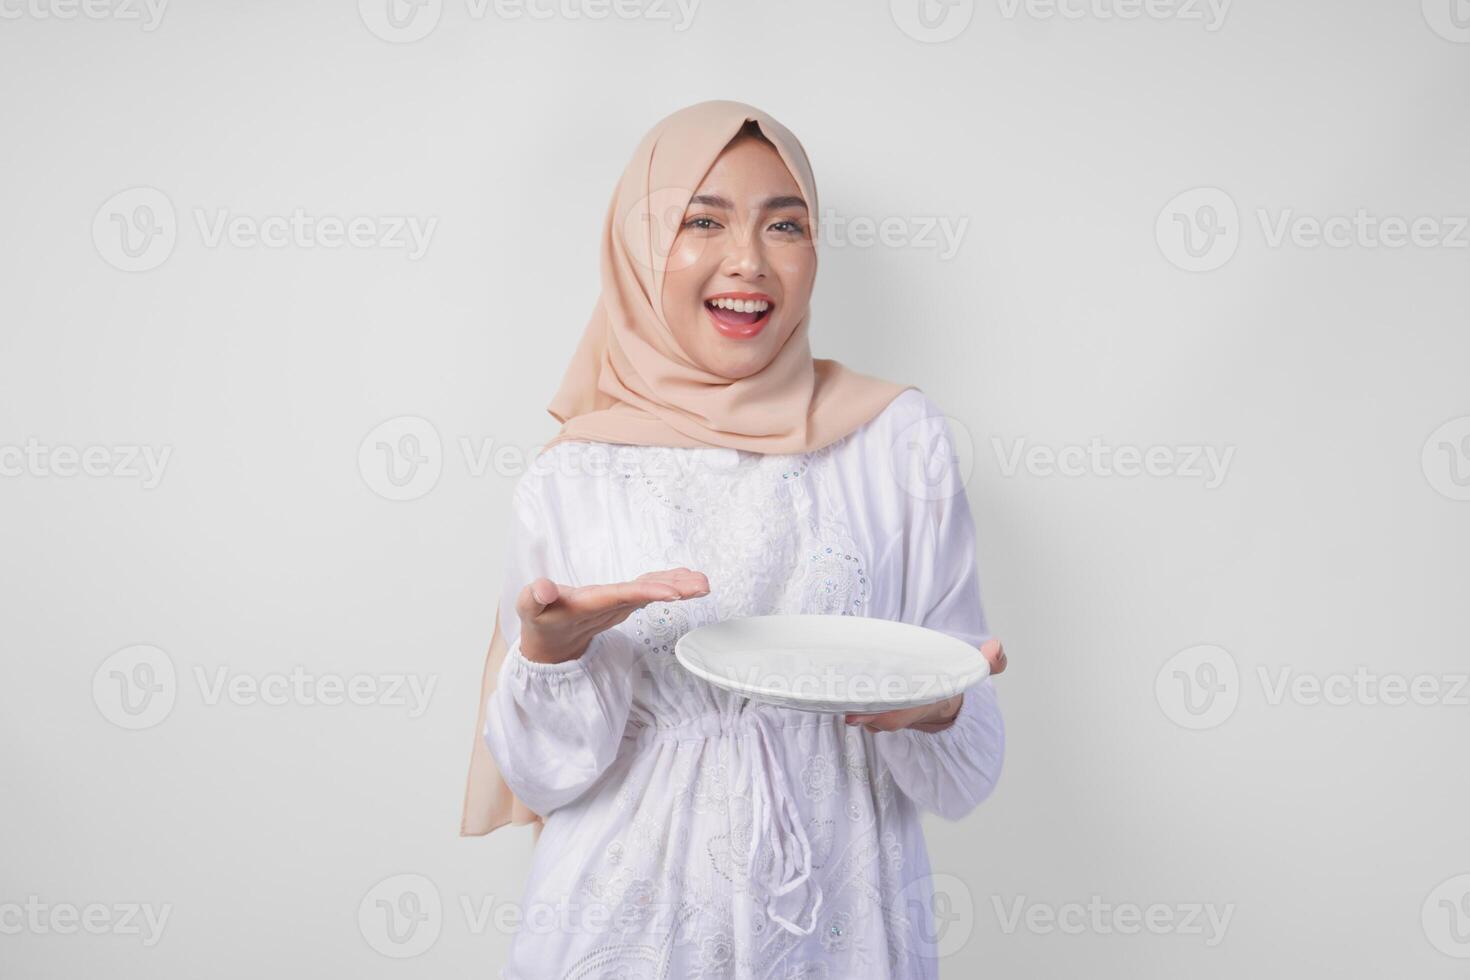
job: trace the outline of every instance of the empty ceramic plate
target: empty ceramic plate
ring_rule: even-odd
[[[990,666],[978,648],[945,633],[905,623],[866,617],[816,614],[757,616],[731,619],[692,630],[676,641],[676,658],[690,672],[713,685],[760,702],[819,713],[864,714],[922,706],[948,698],[988,676]]]

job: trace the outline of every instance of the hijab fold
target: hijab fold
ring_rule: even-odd
[[[644,446],[721,447],[767,454],[811,453],[843,438],[874,417],[907,387],[855,372],[833,360],[813,358],[809,342],[810,310],[806,310],[774,358],[757,373],[733,381],[703,369],[681,348],[663,312],[661,300],[668,259],[690,199],[726,145],[752,120],[775,148],[802,191],[814,244],[819,210],[814,177],[804,148],[786,127],[756,107],[730,101],[709,101],[686,107],[663,119],[642,139],[617,186],[604,221],[601,245],[601,294],[548,411],[562,426],[543,449],[569,439]],[[533,824],[538,840],[543,821],[510,792],[484,742],[485,714],[507,651],[498,615],[484,673],[460,834],[477,837],[507,824]]]

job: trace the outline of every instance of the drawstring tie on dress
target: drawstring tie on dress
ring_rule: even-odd
[[[763,837],[770,840],[774,854],[772,873],[765,882],[770,894],[766,910],[768,917],[795,935],[806,936],[814,931],[823,896],[819,886],[812,886],[815,896],[808,925],[804,928],[775,912],[775,899],[796,890],[812,877],[812,853],[809,840],[800,822],[800,814],[781,765],[771,747],[770,721],[761,710],[753,709],[745,714],[750,721],[754,744],[744,765],[750,769],[752,793],[752,817],[751,838],[747,862],[747,879],[756,880],[756,865]]]

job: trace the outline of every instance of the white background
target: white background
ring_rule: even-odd
[[[711,97],[759,104],[799,134],[817,172],[823,215],[895,228],[884,245],[853,232],[824,242],[811,334],[816,354],[922,388],[962,425],[989,618],[1012,660],[999,685],[1010,745],[996,795],[962,823],[926,822],[938,885],[954,900],[943,977],[1458,977],[1470,968],[1465,699],[1470,490],[1470,341],[1467,336],[1470,8],[1461,0],[1180,4],[966,2],[930,7],[927,29],[911,4],[704,0],[687,23],[672,4],[630,18],[556,6],[486,8],[451,0],[385,19],[386,0],[169,5],[68,7],[65,0],[0,0],[0,615],[3,788],[0,792],[0,976],[15,977],[493,976],[510,936],[464,912],[517,901],[530,856],[528,830],[458,839],[460,798],[499,575],[515,461],[474,463],[484,446],[528,453],[555,430],[545,409],[597,294],[596,241],[612,186],[642,132],[670,110]],[[210,235],[221,217],[248,229],[298,210],[313,219],[436,220],[422,256],[379,242],[328,247],[306,235],[274,248]],[[297,668],[314,678],[432,681],[428,704],[268,704],[212,691],[217,678],[263,681]],[[1105,449],[1173,447],[1173,469],[1127,477],[1092,461],[1067,476],[1040,457],[1096,441]],[[141,655],[174,681],[173,707],[129,731],[118,684]],[[406,945],[385,934],[380,906],[404,885],[443,904]],[[376,449],[428,424],[423,483],[394,489]],[[1068,905],[1172,909],[1173,928],[1131,934]],[[1332,705],[1276,685],[1358,671],[1369,679]],[[1374,704],[1383,676],[1439,687],[1431,704]],[[169,907],[165,929],[152,946],[114,906]],[[1420,219],[1424,244],[1385,245],[1375,221]],[[1180,924],[1190,904],[1230,911],[1224,936]],[[1183,465],[1190,446],[1231,455],[1217,482]],[[925,244],[927,223],[964,229],[953,254]],[[95,904],[99,934],[66,931],[67,912]],[[66,475],[66,448],[93,451],[93,474]],[[1310,225],[1334,220],[1342,247],[1311,243]],[[158,481],[127,455],[169,452]]]

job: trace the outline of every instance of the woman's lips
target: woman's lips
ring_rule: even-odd
[[[724,294],[707,299],[703,305],[715,328],[724,335],[736,339],[749,339],[760,333],[769,321],[774,305],[766,296],[754,294]],[[751,312],[737,311],[713,304],[715,300],[754,300],[758,298],[765,303],[767,309]]]

